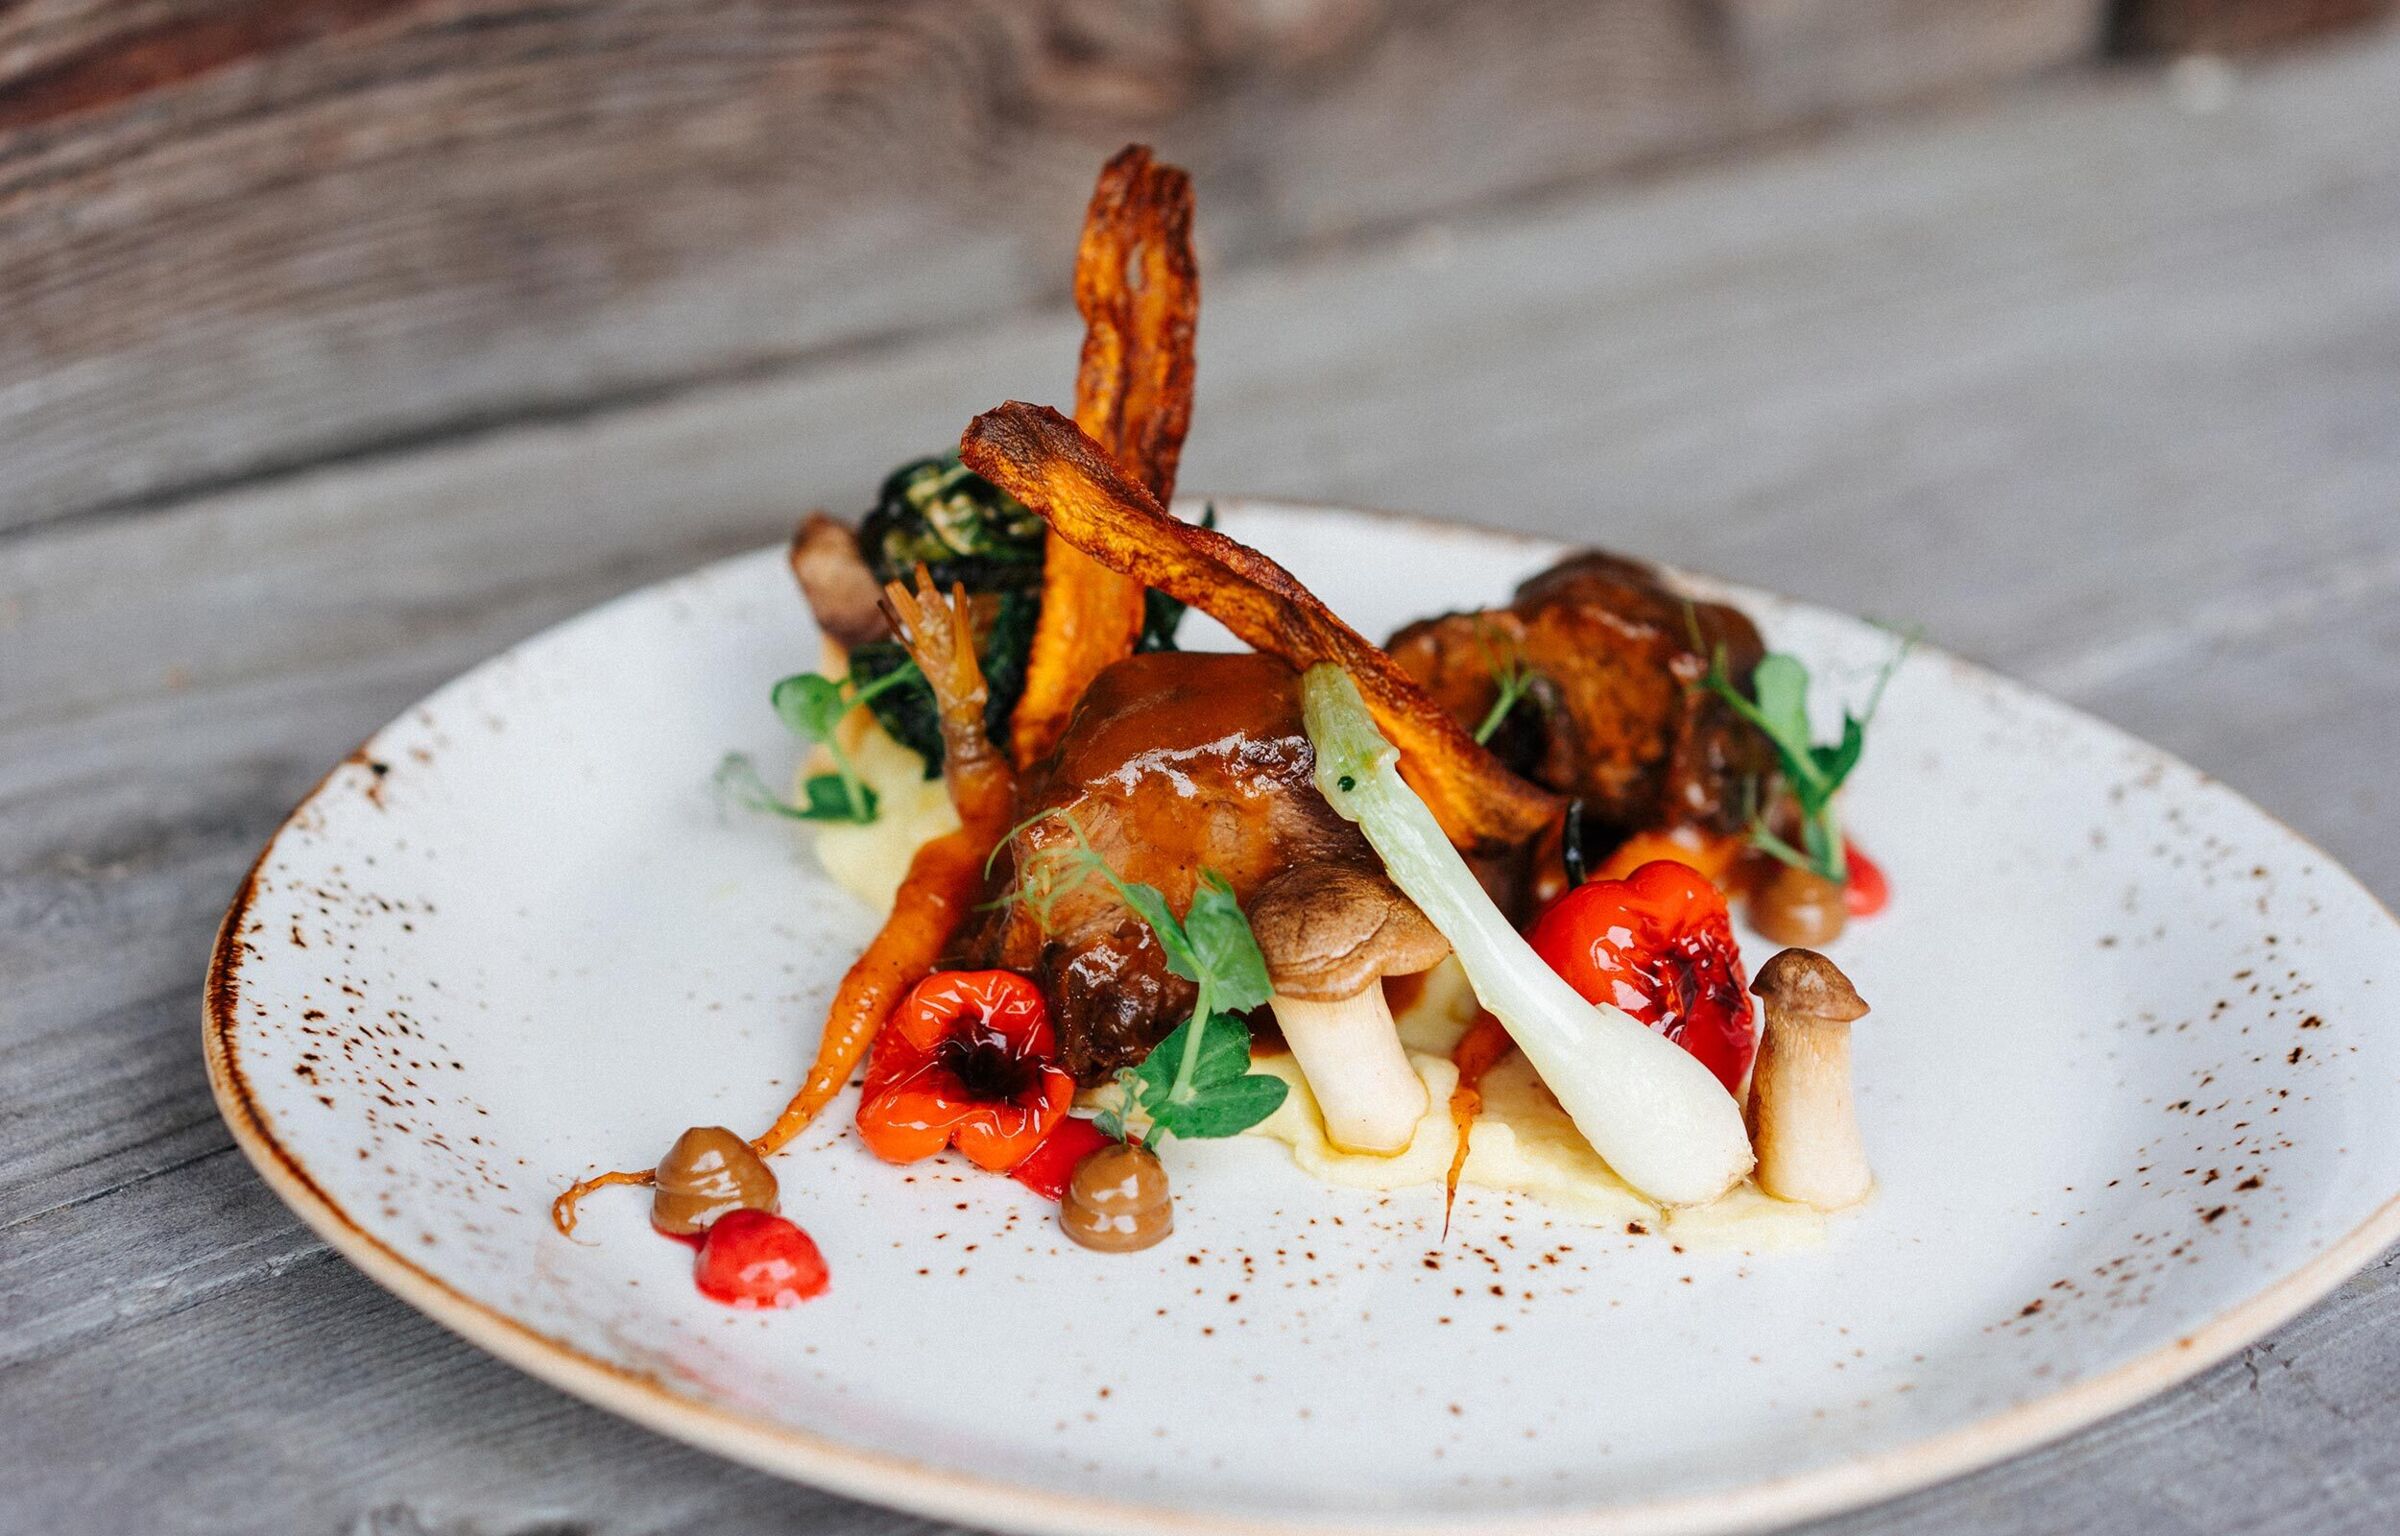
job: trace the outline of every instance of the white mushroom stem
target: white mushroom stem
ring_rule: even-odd
[[[1762,968],[1756,988],[1766,1002],[1763,1036],[1755,1066],[1747,1118],[1757,1159],[1757,1183],[1768,1195],[1825,1210],[1839,1210],[1864,1200],[1875,1187],[1854,1112],[1851,1055],[1852,1019],[1866,1011],[1844,977],[1820,956],[1804,950],[1787,950]]]
[[[1372,980],[1360,994],[1336,1001],[1311,1001],[1276,993],[1270,1001],[1282,1033],[1320,1109],[1328,1139],[1343,1150],[1390,1156],[1406,1150],[1430,1103],[1424,1083],[1406,1056],[1380,982]]]

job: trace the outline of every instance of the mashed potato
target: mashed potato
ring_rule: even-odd
[[[1634,1222],[1690,1239],[1754,1248],[1801,1246],[1821,1239],[1826,1219],[1805,1207],[1772,1200],[1747,1183],[1711,1206],[1664,1213],[1620,1182],[1590,1147],[1520,1054],[1510,1053],[1482,1081],[1483,1108],[1472,1128],[1461,1184],[1523,1196],[1568,1216],[1612,1227]],[[1398,1017],[1402,1041],[1428,1090],[1429,1109],[1406,1150],[1389,1157],[1346,1152],[1328,1141],[1321,1115],[1295,1060],[1287,1054],[1261,1056],[1255,1068],[1286,1080],[1292,1091],[1277,1113],[1248,1133],[1284,1143],[1303,1172],[1331,1184],[1380,1189],[1441,1185],[1455,1153],[1457,1134],[1447,1106],[1458,1076],[1449,1056],[1478,1008],[1462,971],[1452,959],[1431,973],[1417,998]],[[887,912],[912,854],[926,841],[959,826],[941,778],[925,778],[923,761],[860,711],[846,721],[845,750],[881,805],[877,821],[866,825],[825,824],[816,828],[816,852],[828,875],[876,912]],[[801,775],[828,770],[830,763],[812,760]]]
[[[894,740],[862,709],[843,722],[865,724],[843,743],[863,781],[874,791],[878,801],[877,820],[863,825],[826,823],[815,826],[817,857],[832,880],[878,913],[888,913],[913,853],[924,843],[957,828],[960,824],[940,775],[926,778],[923,758]],[[801,771],[800,778],[831,769],[830,759],[814,755]]]
[[[1471,1129],[1461,1184],[1524,1196],[1548,1208],[1604,1226],[1635,1222],[1679,1237],[1753,1248],[1803,1246],[1822,1239],[1825,1218],[1811,1209],[1770,1199],[1747,1183],[1711,1206],[1664,1213],[1620,1181],[1587,1143],[1520,1053],[1511,1053],[1487,1073],[1481,1084],[1483,1107]],[[1462,971],[1452,959],[1432,973],[1419,996],[1399,1017],[1401,1038],[1428,1090],[1429,1107],[1407,1149],[1390,1158],[1346,1152],[1332,1144],[1296,1063],[1288,1054],[1261,1057],[1256,1069],[1282,1077],[1293,1088],[1283,1107],[1251,1132],[1286,1144],[1302,1171],[1331,1183],[1382,1189],[1441,1184],[1455,1153],[1457,1134],[1447,1106],[1458,1076],[1448,1056],[1475,1016],[1477,1004]]]

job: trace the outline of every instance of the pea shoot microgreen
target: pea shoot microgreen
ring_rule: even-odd
[[[727,754],[715,777],[720,789],[749,808],[798,820],[860,824],[873,823],[878,813],[877,796],[864,782],[839,740],[837,727],[849,711],[920,674],[912,661],[860,687],[850,679],[835,680],[816,673],[794,674],[775,683],[769,698],[780,719],[796,736],[823,747],[836,767],[834,772],[811,775],[802,785],[802,803],[786,802],[769,789],[753,763],[741,753]]]
[[[1847,855],[1835,805],[1836,795],[1863,755],[1867,731],[1879,708],[1889,681],[1913,646],[1913,636],[1903,636],[1875,681],[1861,714],[1844,710],[1841,736],[1835,744],[1819,745],[1813,741],[1807,708],[1808,670],[1799,659],[1784,653],[1768,653],[1756,667],[1748,695],[1732,681],[1721,646],[1716,652],[1704,683],[1769,740],[1799,811],[1800,847],[1795,847],[1771,828],[1763,812],[1754,812],[1750,836],[1754,845],[1782,862],[1840,885],[1848,883]]]
[[[1238,1014],[1266,1003],[1272,988],[1263,956],[1231,885],[1216,871],[1203,869],[1186,913],[1178,920],[1158,887],[1124,880],[1090,842],[1073,813],[1054,809],[1019,826],[1055,818],[1074,840],[1028,860],[1017,890],[1004,899],[1028,904],[1046,929],[1058,899],[1088,879],[1098,876],[1151,929],[1172,973],[1198,987],[1193,1012],[1136,1066],[1115,1074],[1115,1098],[1095,1118],[1103,1133],[1130,1141],[1129,1119],[1145,1114],[1150,1124],[1142,1142],[1154,1148],[1161,1136],[1209,1140],[1236,1135],[1268,1117],[1285,1100],[1287,1085],[1273,1075],[1252,1073],[1248,1031]]]
[[[1483,647],[1490,672],[1498,691],[1493,703],[1472,733],[1477,745],[1487,744],[1514,709],[1532,689],[1538,676],[1519,647],[1510,642],[1501,650],[1495,649],[1488,634],[1479,631],[1479,641]]]

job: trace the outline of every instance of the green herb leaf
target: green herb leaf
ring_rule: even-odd
[[[805,780],[802,786],[808,819],[852,822],[860,824],[873,823],[878,813],[878,798],[872,788],[861,784],[856,786],[861,800],[853,802],[850,786],[839,774],[815,774]]]
[[[821,744],[830,741],[837,724],[852,705],[841,683],[815,673],[804,673],[778,680],[769,695],[774,709],[787,728],[804,739]]]
[[[1252,1072],[1247,1028],[1238,1017],[1216,1012],[1203,1027],[1199,1015],[1176,1027],[1131,1074],[1132,1095],[1151,1120],[1150,1145],[1167,1135],[1188,1139],[1213,1139],[1238,1135],[1273,1113],[1288,1092],[1281,1079]],[[1190,1052],[1195,1028],[1202,1030],[1189,1079],[1178,1082],[1179,1066]]]
[[[1153,1108],[1153,1139],[1162,1134],[1188,1140],[1224,1138],[1239,1135],[1272,1115],[1283,1103],[1289,1091],[1284,1080],[1267,1074],[1241,1076],[1217,1085],[1183,1103],[1170,1102]]]
[[[1761,660],[1754,672],[1752,686],[1756,702],[1757,724],[1785,751],[1805,751],[1811,737],[1805,697],[1810,677],[1804,664],[1795,657],[1781,653],[1770,653]]]
[[[1173,974],[1197,982],[1204,980],[1205,971],[1200,957],[1196,954],[1183,926],[1175,919],[1162,893],[1148,884],[1123,882],[1103,861],[1099,868],[1127,905],[1151,928]]]
[[[875,793],[864,784],[836,735],[839,723],[849,711],[921,675],[912,661],[907,663],[860,688],[850,680],[836,681],[815,673],[798,674],[779,680],[770,691],[770,703],[787,728],[802,738],[822,746],[834,761],[836,773],[811,777],[806,786],[807,806],[791,807],[759,786],[765,802],[757,807],[804,819],[871,823],[878,813]]]
[[[1704,684],[1764,735],[1774,749],[1785,780],[1800,813],[1801,848],[1796,848],[1772,831],[1762,813],[1754,813],[1751,843],[1775,858],[1841,885],[1848,880],[1847,856],[1835,808],[1836,795],[1863,756],[1867,732],[1890,678],[1913,644],[1913,637],[1904,637],[1876,681],[1863,714],[1845,713],[1840,740],[1820,746],[1812,741],[1807,705],[1809,671],[1795,656],[1771,652],[1755,667],[1748,696],[1731,681],[1721,648],[1714,658]]]
[[[1136,1068],[1119,1068],[1112,1076],[1113,1099],[1104,1103],[1094,1117],[1095,1126],[1106,1136],[1120,1140],[1128,1139],[1126,1121],[1139,1104],[1139,1086]]]
[[[1249,1071],[1251,1062],[1247,1029],[1238,1018],[1216,1013],[1202,1037],[1192,1078],[1181,1098],[1187,1103],[1199,1092],[1241,1077]],[[1177,1026],[1133,1071],[1141,1102],[1148,1108],[1174,1100],[1176,1067],[1186,1050],[1198,1016]]]
[[[1238,1013],[1267,1003],[1272,989],[1267,967],[1249,923],[1226,879],[1215,871],[1204,871],[1182,924],[1197,966],[1191,979],[1211,978],[1210,1000],[1221,1011]],[[1244,1045],[1243,1070],[1247,1070],[1247,1049]]]

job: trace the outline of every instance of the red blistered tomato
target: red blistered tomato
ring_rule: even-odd
[[[1867,856],[1854,842],[1844,844],[1848,878],[1844,891],[1845,908],[1850,915],[1860,917],[1872,916],[1884,909],[1889,899],[1888,880],[1881,866]]]
[[[1070,1116],[1062,1119],[1033,1152],[1008,1171],[1011,1178],[1052,1202],[1062,1199],[1078,1163],[1113,1140],[1088,1119]]]
[[[1755,1052],[1753,1007],[1723,896],[1705,876],[1678,861],[1661,860],[1642,865],[1623,880],[1593,880],[1567,892],[1542,913],[1526,936],[1537,953],[1586,1000],[1616,1006],[1681,1045],[1711,1070],[1730,1092],[1737,1091]]]
[[[1033,982],[1011,971],[939,972],[923,980],[903,999],[876,1037],[856,1120],[861,1137],[878,1156],[899,1163],[919,1161],[953,1145],[977,1166],[1004,1173],[1031,1154],[1066,1115],[1076,1089],[1073,1078],[1057,1066],[1054,1039],[1043,996]]]
[[[815,1243],[804,1231],[782,1216],[743,1207],[723,1214],[710,1225],[700,1246],[695,1265],[695,1280],[701,1292],[713,1300],[744,1310],[789,1307],[823,1294],[829,1287],[829,1271]]]

